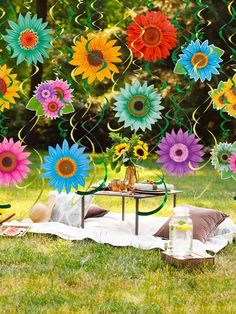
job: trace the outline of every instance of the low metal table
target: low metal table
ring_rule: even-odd
[[[165,191],[161,192],[150,193],[124,192],[103,191],[100,191],[93,194],[97,196],[121,197],[122,199],[122,219],[124,222],[125,216],[125,198],[133,198],[135,201],[135,235],[138,235],[139,221],[139,201],[143,199],[160,197],[165,195]],[[81,201],[82,206],[81,217],[81,227],[84,228],[85,206],[85,196],[82,196]],[[177,203],[177,194],[181,193],[183,191],[173,190],[172,191],[168,191],[168,195],[173,195],[173,207],[175,207]]]

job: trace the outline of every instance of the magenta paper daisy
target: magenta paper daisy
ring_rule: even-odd
[[[55,92],[57,97],[64,103],[71,103],[72,101],[72,95],[73,89],[70,89],[70,85],[67,82],[57,78],[56,80],[49,81],[49,82],[53,88]]]
[[[229,160],[230,169],[232,173],[236,173],[236,152],[234,153],[233,153]]]
[[[43,82],[45,83],[40,83],[37,87],[35,91],[35,95],[38,101],[43,104],[44,103],[46,99],[51,98],[54,96],[56,96],[56,92],[53,87],[51,83],[47,82]]]
[[[28,166],[31,162],[27,159],[31,154],[28,152],[24,152],[25,146],[21,145],[20,141],[14,142],[12,138],[8,139],[4,138],[0,145],[0,186],[4,185],[8,188],[12,183],[15,187],[16,184],[21,182],[23,179],[27,178],[27,174],[30,170]]]
[[[64,106],[61,102],[57,96],[53,96],[52,98],[48,98],[44,101],[43,108],[45,115],[46,116],[52,119],[59,117],[59,112],[62,107],[64,107]],[[61,115],[63,114],[61,109]]]
[[[195,173],[189,166],[190,165],[195,168],[198,167],[199,162],[203,161],[202,157],[204,154],[203,149],[203,145],[199,144],[199,140],[195,136],[194,134],[189,135],[188,131],[184,132],[180,128],[177,135],[173,129],[171,133],[167,133],[158,146],[159,150],[155,152],[160,156],[157,162],[163,164],[163,168],[166,170],[167,174],[171,174],[174,176],[182,176],[188,173]]]

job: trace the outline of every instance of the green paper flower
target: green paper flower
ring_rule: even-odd
[[[230,171],[230,169],[229,160],[232,154],[235,150],[235,149],[231,143],[219,143],[214,149],[213,153],[212,154],[212,158],[211,162],[214,167],[218,170],[225,173],[229,173]]]
[[[12,29],[7,29],[7,35],[4,36],[5,41],[8,43],[8,47],[13,53],[11,57],[13,58],[17,57],[17,65],[26,60],[30,64],[37,64],[37,62],[43,63],[43,56],[48,57],[48,52],[47,54],[46,48],[52,48],[50,42],[53,38],[49,34],[51,29],[46,29],[47,22],[43,23],[41,18],[38,20],[36,15],[32,17],[28,12],[24,18],[20,13],[18,20],[18,24],[14,23],[16,22],[9,21],[9,24]]]
[[[140,128],[143,132],[146,128],[151,130],[152,124],[156,123],[157,119],[161,119],[161,111],[164,107],[160,105],[161,99],[161,95],[155,92],[154,85],[148,86],[146,81],[142,86],[139,81],[137,81],[132,85],[126,83],[125,88],[120,90],[119,96],[115,97],[116,101],[114,111],[118,111],[114,116],[119,118],[118,122],[124,122],[124,127],[129,127],[133,130],[137,131]]]

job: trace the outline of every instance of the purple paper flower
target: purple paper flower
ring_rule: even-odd
[[[162,163],[164,168],[168,174],[172,174],[174,176],[182,176],[187,173],[194,173],[194,171],[189,168],[189,162],[193,168],[197,168],[199,162],[203,161],[202,157],[204,154],[203,149],[203,145],[197,143],[200,141],[193,134],[189,135],[187,130],[185,133],[181,128],[178,132],[177,135],[173,129],[171,133],[167,133],[158,146],[158,150],[156,152],[160,157],[157,161],[157,163]]]
[[[47,83],[42,83],[38,85],[35,91],[35,95],[37,99],[40,103],[44,104],[45,100],[48,100],[46,99],[51,98],[56,95],[56,93],[51,83],[45,82]]]

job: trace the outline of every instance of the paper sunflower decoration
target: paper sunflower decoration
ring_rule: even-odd
[[[165,15],[160,12],[151,11],[144,14],[137,15],[134,19],[134,22],[130,24],[127,30],[127,42],[128,46],[132,51],[137,58],[143,58],[148,61],[156,62],[157,59],[166,59],[170,54],[170,50],[176,46],[176,31],[175,27],[171,24]]]
[[[235,173],[235,179],[236,177],[236,152],[234,152],[231,156],[229,160],[230,168],[231,171],[234,175]]]
[[[199,78],[203,83],[206,80],[210,81],[213,74],[217,75],[220,72],[216,69],[220,67],[219,63],[223,61],[220,57],[223,55],[224,51],[217,47],[208,44],[208,40],[206,40],[201,44],[199,40],[196,41],[192,41],[186,48],[182,48],[182,53],[174,69],[174,73],[181,74],[188,74],[190,78],[195,80],[196,82]]]
[[[125,88],[120,89],[120,94],[114,99],[116,99],[114,111],[118,111],[114,116],[119,118],[118,122],[124,122],[124,127],[129,127],[133,130],[138,131],[136,130],[140,129],[144,132],[146,128],[151,130],[152,124],[156,123],[157,119],[161,119],[161,111],[164,107],[160,105],[161,99],[161,95],[155,92],[154,85],[148,86],[146,81],[142,86],[138,80],[132,85],[126,83]]]
[[[17,57],[17,65],[26,60],[30,64],[37,64],[37,62],[43,63],[43,56],[48,57],[46,49],[52,47],[50,43],[53,38],[49,34],[51,29],[46,29],[47,22],[43,23],[42,18],[38,19],[36,14],[32,18],[28,12],[24,17],[20,14],[18,18],[18,24],[12,21],[8,21],[11,28],[7,30],[7,35],[4,36],[5,41],[8,43],[8,48],[13,51],[12,58]]]
[[[8,109],[10,108],[10,104],[15,104],[15,99],[13,98],[19,98],[19,96],[16,91],[19,91],[19,83],[16,79],[17,75],[15,74],[11,74],[12,69],[6,67],[8,66],[4,65],[0,67],[0,111],[4,111],[4,109]]]
[[[67,82],[57,78],[56,80],[52,80],[41,83],[36,87],[34,94],[35,96],[31,98],[26,107],[27,109],[31,110],[36,111],[36,115],[40,116],[44,115],[52,119],[58,118],[60,116],[73,112],[74,108],[72,104],[71,105],[73,96],[72,93],[73,91],[70,86]]]
[[[235,181],[236,179],[236,162],[235,164],[236,158],[236,142],[232,143],[234,144],[223,142],[225,143],[220,143],[214,147],[213,151],[212,152],[212,157],[211,162],[215,169],[221,173],[221,178],[224,179],[228,179],[232,177]]]
[[[177,135],[173,129],[171,133],[167,132],[165,136],[161,142],[158,146],[156,153],[160,156],[157,162],[163,164],[163,168],[166,170],[167,174],[171,174],[174,176],[182,176],[189,173],[189,174],[194,173],[190,166],[190,165],[194,168],[198,167],[198,163],[203,161],[202,157],[204,154],[203,149],[203,145],[199,144],[199,140],[195,136],[194,134],[189,135],[188,131],[184,132],[180,128]]]
[[[236,73],[231,80],[230,78],[227,82],[220,82],[216,90],[212,89],[209,93],[209,94],[212,98],[213,103],[213,107],[218,110],[222,110],[227,113],[231,116],[235,118],[236,118]]]
[[[64,140],[61,148],[57,143],[56,148],[49,146],[49,155],[45,157],[44,162],[42,168],[45,172],[41,175],[45,178],[50,179],[49,186],[52,186],[60,192],[65,188],[66,192],[68,194],[73,186],[76,190],[78,187],[78,185],[84,186],[85,184],[84,178],[89,176],[88,175],[87,171],[91,169],[89,165],[90,161],[87,154],[84,154],[85,147],[78,147],[78,144],[73,144],[70,148],[68,142]]]
[[[119,46],[114,46],[117,40],[108,40],[107,36],[102,34],[89,34],[87,39],[81,36],[81,41],[77,41],[74,47],[72,47],[74,51],[73,58],[69,63],[75,66],[74,74],[78,75],[82,74],[82,79],[87,79],[89,84],[93,83],[97,78],[100,82],[106,78],[111,79],[112,72],[119,73],[118,69],[114,63],[119,63],[123,61],[118,57],[122,54],[119,51],[121,47]]]
[[[11,184],[15,186],[16,184],[21,182],[23,179],[27,178],[27,174],[30,170],[27,166],[32,163],[27,159],[30,155],[30,152],[24,152],[25,147],[27,146],[21,145],[20,141],[14,142],[12,138],[8,139],[4,138],[0,145],[0,186],[4,185],[8,188]]]

